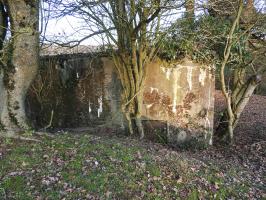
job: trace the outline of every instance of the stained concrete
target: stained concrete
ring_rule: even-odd
[[[114,127],[123,127],[123,116],[120,109],[120,96],[121,86],[112,61],[109,57],[103,56],[96,56],[92,54],[73,54],[69,55],[63,55],[47,56],[42,58],[42,65],[38,76],[30,89],[27,100],[28,104],[27,109],[28,115],[32,120],[37,128],[43,127],[49,123],[52,110],[55,112],[52,123],[52,128],[57,129],[61,128],[94,126],[107,124]],[[158,59],[148,66],[147,71],[147,76],[143,92],[144,98],[142,115],[148,136],[162,134],[171,144],[179,144],[190,141],[202,141],[209,144],[212,144],[214,95],[214,71],[213,66],[199,64],[187,59],[180,60],[169,64]],[[157,133],[159,129],[161,133]]]
[[[214,84],[213,67],[211,66],[198,64],[187,59],[185,59],[178,62],[169,64],[163,64],[161,61],[153,63],[148,67],[147,78],[145,84],[143,110],[143,116],[150,120],[162,120],[167,122],[168,126],[168,140],[174,143],[180,143],[194,139],[212,144],[213,121],[214,107]]]

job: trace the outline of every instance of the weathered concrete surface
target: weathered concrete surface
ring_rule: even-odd
[[[144,110],[143,116],[150,120],[162,120],[167,122],[168,126],[168,140],[174,143],[180,143],[194,139],[212,144],[213,121],[214,107],[214,81],[213,70],[211,66],[206,66],[194,63],[186,58],[178,63],[164,64],[159,61],[154,63],[148,67],[147,78],[145,83],[143,111]]]
[[[34,122],[35,126],[39,127],[43,127],[48,124],[50,119],[52,110],[54,111],[54,116],[52,122],[52,128],[67,128],[93,126],[107,124],[111,126],[123,126],[123,116],[120,109],[120,82],[118,78],[113,64],[110,58],[103,56],[99,57],[88,54],[80,54],[78,55],[68,55],[52,56],[43,58],[41,70],[38,76],[32,86],[27,98],[28,104],[28,115]],[[144,88],[143,117],[145,127],[149,137],[160,134],[167,138],[169,142],[177,144],[193,140],[201,141],[211,144],[211,139],[213,123],[214,87],[214,79],[212,67],[194,63],[185,59],[176,63],[167,64],[159,60],[148,66],[147,77]]]

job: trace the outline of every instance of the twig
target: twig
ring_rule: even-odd
[[[46,129],[51,127],[53,119],[54,114],[54,110],[52,110],[51,113],[50,120],[48,125],[44,127],[44,130],[46,130]]]
[[[144,87],[140,88],[138,92],[136,92],[134,96],[123,105],[126,106],[139,94],[143,88]]]

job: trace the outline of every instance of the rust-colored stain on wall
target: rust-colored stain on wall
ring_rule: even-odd
[[[199,139],[199,137],[211,144],[212,142],[214,102],[214,80],[213,69],[211,66],[207,66],[195,63],[187,59],[185,59],[176,63],[172,63],[166,66],[159,61],[151,64],[148,68],[148,75],[145,83],[143,111],[143,115],[148,119],[157,120],[163,120],[168,122],[172,130],[168,133],[171,141],[176,142],[181,142],[195,138]]]

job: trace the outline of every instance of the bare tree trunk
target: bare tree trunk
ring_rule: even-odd
[[[233,35],[235,31],[238,24],[242,21],[242,25],[246,24],[250,25],[253,19],[254,9],[254,4],[253,0],[248,0],[244,11],[242,14],[243,7],[244,9],[243,3],[244,4],[243,0],[239,0],[239,7],[237,15],[232,25],[229,33],[227,39],[226,46],[224,50],[224,58],[221,67],[220,76],[223,94],[226,100],[226,109],[224,112],[219,125],[216,132],[218,136],[227,142],[228,140],[231,144],[233,142],[234,130],[239,120],[239,118],[254,91],[258,85],[261,81],[261,76],[255,75],[246,80],[246,67],[240,66],[236,66],[233,77],[234,83],[231,91],[230,85],[227,89],[225,82],[225,76],[224,71],[231,53],[231,49],[233,44]],[[247,34],[249,34],[248,32],[251,28],[247,28]],[[241,19],[241,14],[243,15]],[[240,51],[241,57],[242,55]]]
[[[10,57],[10,61],[8,65],[8,86],[7,84],[8,107],[9,115],[12,121],[20,128],[24,130],[30,128],[26,115],[25,110],[25,100],[28,89],[30,85],[36,74],[38,66],[39,44],[38,19],[38,1],[16,0],[7,0],[6,2],[10,19],[11,24],[12,36],[12,51]]]
[[[242,94],[241,96],[237,96],[237,99],[234,100],[235,105],[234,107],[235,119],[233,124],[233,128],[235,128],[238,122],[239,118],[245,107],[249,101],[250,98],[254,92],[254,91],[260,82],[261,82],[262,78],[262,77],[258,75],[254,75],[247,80],[246,84],[244,84],[241,89],[241,91],[244,91],[240,93]]]
[[[251,77],[240,87],[242,88],[236,88],[234,89],[239,91],[237,95],[232,100],[232,104],[231,102],[230,106],[232,109],[233,116],[228,116],[228,108],[224,111],[218,127],[217,130],[217,135],[224,140],[227,141],[229,140],[231,143],[233,140],[233,132],[239,120],[240,116],[248,102],[249,102],[251,96],[258,85],[261,81],[261,76],[257,76],[255,75]]]
[[[123,53],[120,53],[120,55],[113,55],[113,59],[118,73],[121,81],[122,89],[121,101],[122,111],[124,113],[125,119],[127,123],[127,128],[130,136],[137,132],[141,140],[144,138],[144,129],[142,123],[141,115],[143,99],[142,85],[144,79],[143,75],[143,69],[140,69],[144,66],[138,66],[137,61],[136,63],[136,58],[131,59],[131,57],[123,56]]]
[[[158,19],[158,28],[160,23],[160,17],[161,5],[160,1],[153,2],[154,4],[152,7],[146,6],[145,0],[138,3],[132,0],[129,1],[119,0],[111,3],[112,12],[115,14],[114,18],[114,22],[117,32],[117,51],[113,52],[113,59],[121,81],[122,89],[122,96],[121,106],[127,122],[130,135],[137,132],[142,140],[144,136],[144,129],[142,123],[142,117],[143,91],[142,91],[146,73],[146,67],[156,53],[157,47],[149,49],[149,43],[147,39],[149,24],[152,21],[157,17]],[[188,0],[191,1],[195,0]]]
[[[227,128],[225,132],[222,132],[223,138],[228,138],[230,143],[234,142],[233,141],[233,126],[235,118],[235,117],[232,105],[232,94],[229,87],[228,89],[226,86],[225,79],[225,69],[227,65],[231,53],[231,49],[233,44],[233,37],[236,27],[239,22],[243,7],[243,2],[242,0],[239,2],[239,6],[236,18],[234,20],[229,33],[227,37],[226,46],[225,45],[223,60],[221,64],[220,75],[220,79],[222,88],[222,92],[226,100],[226,114],[224,114],[223,125],[227,125]],[[223,130],[224,127],[218,127],[218,130]],[[219,132],[217,135],[220,136]]]
[[[1,129],[6,129],[6,127],[10,127],[12,126],[12,122],[10,121],[9,114],[7,108],[7,91],[4,84],[4,71],[5,70],[1,69],[0,74],[0,119]]]
[[[143,139],[145,135],[144,130],[142,123],[141,115],[142,111],[143,95],[142,91],[141,93],[140,91],[136,98],[137,109],[136,114],[136,118],[135,120],[138,131],[138,133],[140,137],[140,139]]]

